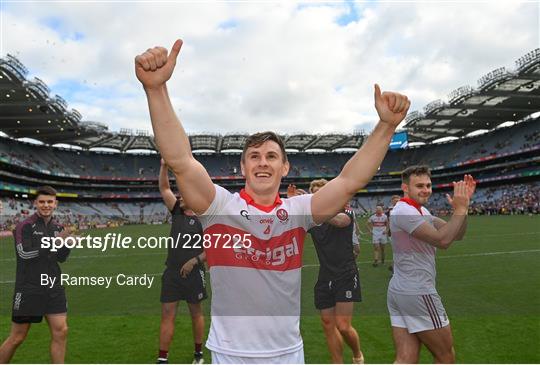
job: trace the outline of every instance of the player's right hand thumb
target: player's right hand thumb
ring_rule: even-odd
[[[183,42],[181,39],[177,39],[174,44],[168,57],[168,61],[173,61],[171,62],[175,63],[181,48],[183,44]]]
[[[382,95],[380,87],[376,82],[374,85],[374,99],[376,104],[381,101],[382,97]]]

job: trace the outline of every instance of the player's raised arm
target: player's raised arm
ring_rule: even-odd
[[[158,181],[159,183],[159,190],[163,200],[168,210],[172,211],[176,203],[177,199],[170,187],[168,171],[168,167],[163,159],[161,159],[161,163]]]
[[[476,186],[476,182],[472,176],[467,174],[468,175],[464,175],[465,190],[469,200],[473,197],[475,190]],[[458,241],[462,240],[466,232],[467,228],[467,217],[466,215],[454,241]],[[441,218],[435,217],[433,222],[436,229],[439,230],[448,223]],[[447,198],[449,202],[453,199],[447,194]]]
[[[460,239],[461,230],[466,220],[468,211],[469,200],[468,188],[465,181],[454,183],[454,193],[453,197],[447,196],[449,202],[454,210],[453,214],[450,219],[446,224],[441,225],[437,223],[433,226],[426,222],[423,223],[411,233],[412,236],[420,240],[439,248],[446,249],[456,240]]]
[[[164,47],[154,47],[135,57],[135,70],[137,78],[142,84],[146,93],[155,140],[161,155],[167,164],[175,174],[178,183],[182,188],[182,193],[187,205],[191,207],[195,213],[200,214],[206,211],[214,198],[215,188],[206,170],[192,155],[189,140],[173,108],[167,91],[166,82],[170,79],[176,64],[176,60],[182,45],[182,40],[177,40],[174,44],[170,53]]]
[[[376,109],[380,120],[365,143],[345,165],[340,174],[317,192],[312,199],[312,215],[316,223],[321,223],[334,216],[350,199],[360,189],[367,185],[377,171],[384,158],[390,142],[396,128],[406,115],[411,103],[406,96],[395,92],[382,92],[376,83],[374,96]]]

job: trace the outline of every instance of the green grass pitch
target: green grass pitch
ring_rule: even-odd
[[[540,363],[540,217],[516,216],[470,217],[468,233],[463,241],[455,243],[450,249],[437,253],[438,289],[451,321],[458,363]],[[155,278],[151,289],[141,288],[112,287],[108,289],[92,287],[67,287],[69,308],[68,319],[69,328],[67,362],[76,363],[154,363],[157,355],[160,312],[159,296],[160,278],[166,253],[164,249],[118,249],[101,252],[94,249],[76,249],[62,266],[62,272],[77,275],[153,274]],[[353,324],[360,334],[362,348],[368,363],[392,363],[394,354],[388,315],[386,309],[386,291],[390,273],[386,267],[371,267],[372,249],[364,235],[358,260],[361,279],[363,302],[356,305]],[[317,278],[318,262],[309,235],[304,250],[302,281],[302,314],[301,327],[305,348],[305,357],[307,363],[326,363],[330,361],[318,314],[313,305],[313,287]],[[0,341],[5,340],[10,328],[10,310],[15,272],[14,248],[12,238],[0,240]],[[33,325],[26,341],[18,350],[13,359],[13,363],[42,363],[50,361],[48,351],[49,336],[47,324]],[[170,352],[170,362],[191,362],[193,349],[190,320],[187,314],[186,305],[182,303],[179,308],[175,336]],[[131,226],[90,232],[96,235],[103,235],[108,232],[121,232],[132,237],[168,234],[169,226],[157,226]],[[423,348],[420,362],[429,363],[433,360],[427,350]],[[350,362],[351,354],[346,346],[345,360]],[[204,301],[204,306],[208,311],[210,301]],[[205,350],[205,358],[210,361],[209,353]],[[361,228],[366,231],[364,222],[360,222]]]

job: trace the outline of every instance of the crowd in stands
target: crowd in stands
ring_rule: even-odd
[[[471,206],[471,212],[474,214],[498,215],[517,214],[536,214],[540,213],[540,183],[534,183],[532,184],[523,184],[495,186],[483,189],[483,194],[476,198]]]
[[[61,149],[20,142],[0,137],[0,158],[10,163],[56,174],[73,174],[82,176],[144,178],[155,178],[159,170],[159,156],[155,154],[143,155],[123,153],[80,151]],[[457,143],[453,141],[410,148],[402,150],[389,151],[381,167],[381,172],[399,171],[413,163],[423,163],[433,167],[450,165],[495,154],[500,154],[537,146],[540,144],[539,118],[531,121],[521,123],[511,127],[504,127],[478,136],[461,139]],[[291,167],[290,176],[325,177],[337,175],[348,159],[352,156],[352,152],[344,153],[289,153]],[[240,175],[240,154],[195,154],[196,158],[203,164],[212,176],[229,176]]]
[[[155,224],[166,223],[170,221],[170,214],[161,201],[151,202],[124,202],[120,203],[60,201],[59,206],[55,214],[58,221],[64,225],[72,226],[78,229],[103,228],[127,224]],[[540,182],[527,183],[482,187],[478,188],[470,207],[470,214],[477,215],[531,215],[540,213]],[[2,198],[3,210],[0,221],[0,231],[9,231],[14,229],[16,224],[34,212],[33,201],[26,199]],[[369,216],[375,211],[375,207],[379,204],[389,208],[391,195],[383,196],[359,196],[352,200],[351,206],[359,216]],[[427,207],[434,214],[443,216],[451,214],[450,207],[446,200],[445,192],[435,192],[431,198]]]
[[[513,184],[499,185],[487,187],[478,187],[476,192],[470,205],[469,214],[476,215],[517,215],[540,214],[540,182]],[[381,204],[387,208],[390,206],[391,195],[379,196],[359,197],[355,198],[351,205],[358,214],[365,216],[373,214],[377,205]],[[427,207],[432,213],[437,215],[446,216],[451,214],[451,210],[446,198],[446,192],[434,192],[428,203]]]
[[[165,223],[169,221],[170,215],[161,201],[159,202],[116,203],[92,202],[72,202],[60,201],[55,214],[56,220],[63,225],[72,226],[78,229],[86,229],[110,227],[127,224],[154,224]],[[11,198],[1,198],[3,211],[0,217],[0,231],[9,231],[13,230],[18,222],[25,219],[35,211],[32,200],[25,199],[23,200]]]
[[[159,156],[155,154],[140,155],[69,150],[20,142],[0,136],[0,162],[57,174],[74,174],[82,176],[100,177],[157,178],[159,170]],[[450,166],[456,163],[491,155],[517,151],[526,148],[540,147],[540,117],[536,119],[476,136],[462,139],[459,143],[449,142],[399,150],[389,151],[381,167],[381,172],[399,171],[411,164],[427,164],[433,168],[439,166]],[[58,219],[64,224],[87,228],[136,223],[160,223],[168,220],[168,213],[159,199],[159,193],[150,186],[146,189],[133,189],[122,187],[103,190],[89,188],[85,193],[106,194],[116,194],[127,195],[131,198],[156,198],[154,202],[133,202],[110,203],[106,202],[62,201],[57,212]],[[540,182],[524,184],[502,185],[486,187],[480,185],[469,210],[471,214],[499,215],[512,214],[539,214]],[[289,158],[291,166],[289,177],[335,177],[351,156],[352,152],[316,153],[290,153]],[[196,158],[202,163],[212,176],[240,176],[240,154],[195,154]],[[0,222],[0,231],[12,230],[17,222],[33,213],[32,201],[9,198],[2,198],[4,208]],[[474,177],[488,180],[503,175],[535,174],[538,164],[523,162],[517,164],[478,171]],[[360,214],[371,214],[380,202],[387,208],[391,199],[389,195],[361,195],[352,201],[352,207]],[[428,208],[433,212],[442,215],[451,214],[444,193],[434,192]],[[391,188],[399,184],[388,175],[382,175],[373,182],[374,187]],[[439,177],[437,183],[449,182],[454,176]]]

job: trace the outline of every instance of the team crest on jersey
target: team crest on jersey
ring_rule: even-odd
[[[284,209],[281,208],[277,210],[276,215],[279,220],[283,223],[286,223],[284,222],[288,221],[288,212]]]
[[[352,291],[346,291],[345,293],[345,297],[348,299],[351,299],[352,297]]]
[[[194,225],[195,223],[195,221],[192,217],[189,221],[189,225]]]

